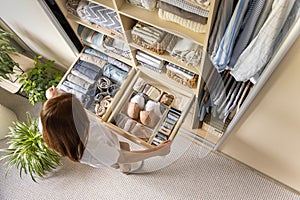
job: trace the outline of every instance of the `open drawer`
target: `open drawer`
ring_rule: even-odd
[[[79,99],[86,110],[98,116],[102,121],[106,121],[122,95],[122,91],[124,91],[135,73],[132,67],[105,54],[87,46],[79,55],[75,61],[67,71],[57,87],[62,91],[74,94]]]
[[[111,128],[122,136],[140,145],[151,148],[169,139],[172,140],[176,135],[183,121],[189,110],[194,99],[194,94],[193,94],[180,90],[174,86],[150,76],[137,69],[135,74],[131,79],[126,89],[122,93],[120,100],[114,107],[111,114],[106,122],[110,128]]]

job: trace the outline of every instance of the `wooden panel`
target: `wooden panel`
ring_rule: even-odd
[[[88,0],[91,2],[98,4],[107,8],[112,9],[114,10],[115,8],[113,1],[114,0]]]
[[[120,12],[122,14],[135,19],[137,20],[156,27],[171,33],[180,37],[184,37],[193,40],[202,46],[204,45],[206,34],[199,33],[195,32],[183,27],[178,24],[171,22],[166,21],[158,17],[158,11],[149,11],[145,9],[134,6],[127,3],[126,3],[121,6],[119,13]]]

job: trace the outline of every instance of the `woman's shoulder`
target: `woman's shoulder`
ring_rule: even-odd
[[[109,131],[109,128],[108,130],[107,125],[105,125],[98,117],[94,116],[93,116],[90,114],[88,114],[88,118],[90,123],[90,129],[96,129],[105,131]]]
[[[104,136],[111,138],[109,139],[117,140],[114,131],[112,131],[102,120],[97,117],[90,114],[88,114],[88,116],[90,123],[90,128],[89,126],[90,131],[89,131],[91,135],[89,136],[96,134],[99,136],[100,135],[106,135]]]

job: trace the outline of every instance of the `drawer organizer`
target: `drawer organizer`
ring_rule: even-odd
[[[58,86],[60,90],[74,94],[81,102],[85,108],[87,110],[95,114],[104,121],[106,121],[114,106],[116,101],[122,95],[120,91],[125,90],[122,88],[126,87],[127,83],[133,75],[133,72],[131,67],[121,62],[98,51],[88,47],[83,50],[83,51],[65,74]]]
[[[119,102],[114,109],[107,122],[110,127],[126,138],[144,146],[151,147],[155,146],[166,140],[174,138],[189,109],[194,98],[194,96],[189,93],[185,93],[182,91],[178,91],[176,88],[168,87],[163,83],[150,77],[146,74],[138,70],[129,84],[126,91],[125,90]]]

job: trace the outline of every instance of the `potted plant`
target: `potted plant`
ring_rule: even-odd
[[[34,67],[29,69],[26,73],[19,75],[18,74],[19,81],[22,85],[20,92],[24,92],[28,97],[30,103],[33,105],[38,102],[44,103],[47,99],[46,100],[45,92],[49,87],[57,85],[61,79],[63,75],[63,72],[55,68],[56,63],[52,60],[46,60],[46,61],[42,59],[42,55],[38,57],[34,57]]]
[[[11,33],[7,32],[0,28],[0,77],[4,78],[5,79],[10,79],[9,75],[12,74],[14,74],[14,67],[17,67],[19,70],[19,64],[13,60],[10,56],[10,54],[17,54],[17,51],[15,47],[14,49],[14,46],[10,44],[10,42],[9,38],[12,38],[14,35]]]
[[[20,121],[14,121],[14,127],[9,127],[9,132],[6,136],[9,146],[6,148],[0,150],[0,151],[6,153],[0,157],[0,160],[7,159],[4,165],[6,166],[6,175],[12,167],[16,166],[19,170],[20,177],[22,177],[22,173],[30,174],[32,180],[36,182],[36,176],[43,177],[57,167],[62,165],[60,161],[61,155],[54,151],[48,148],[43,141],[42,135],[39,130],[38,125],[38,119],[33,119],[27,111],[27,123]]]

